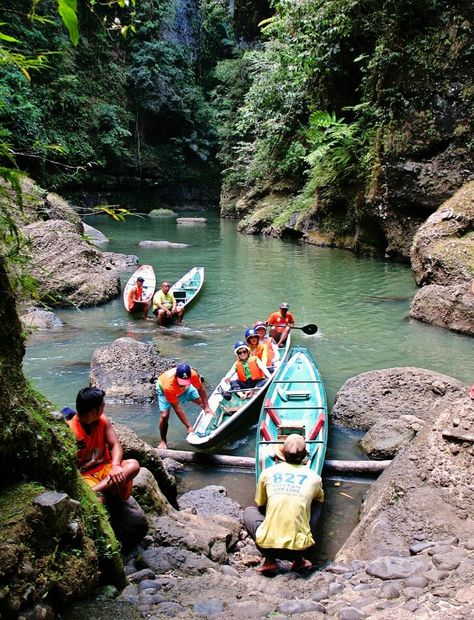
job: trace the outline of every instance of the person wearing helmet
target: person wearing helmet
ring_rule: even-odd
[[[266,333],[266,323],[262,321],[257,321],[254,325],[254,329],[259,337],[259,342],[263,347],[264,351],[261,359],[266,365],[270,372],[274,372],[275,366],[279,360],[279,354],[278,347],[273,339]]]
[[[245,332],[245,340],[250,350],[250,354],[255,356],[262,360],[264,353],[264,348],[262,344],[260,344],[258,332],[253,328],[248,328]]]
[[[280,305],[279,311],[272,313],[267,320],[267,325],[271,327],[270,332],[270,336],[274,338],[280,348],[284,346],[291,329],[294,325],[294,317],[289,311],[289,304],[285,302]]]
[[[237,341],[234,346],[234,352],[237,357],[237,361],[233,365],[222,381],[224,392],[224,396],[229,395],[226,390],[236,391],[240,398],[249,398],[254,394],[254,390],[264,385],[271,374],[261,360],[256,355],[251,355],[249,346],[243,341]]]

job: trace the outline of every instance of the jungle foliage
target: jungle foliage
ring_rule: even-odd
[[[13,152],[19,165],[48,187],[80,184],[109,177],[108,185],[117,185],[130,179],[151,179],[154,183],[199,182],[203,174],[208,176],[216,173],[214,162],[216,138],[207,92],[213,84],[210,73],[216,62],[230,54],[233,44],[233,29],[225,0],[204,0],[185,6],[173,1],[142,0],[136,4],[131,2],[77,2],[77,25],[58,14],[56,1],[13,0],[8,6],[0,6],[0,43],[3,55],[0,59],[0,138],[4,147],[0,155]],[[72,0],[62,0],[61,4],[66,7]],[[22,63],[15,62],[15,56],[22,56]]]
[[[472,76],[468,70],[474,59],[473,6],[462,1],[428,0],[383,0],[379,2],[362,2],[358,0],[273,0],[274,15],[261,23],[264,42],[260,48],[247,51],[235,61],[219,63],[215,72],[221,84],[215,91],[219,111],[220,158],[223,168],[224,191],[244,192],[250,188],[271,186],[310,196],[319,188],[342,188],[352,185],[364,192],[371,183],[384,152],[394,156],[433,144],[439,139],[435,116],[444,114],[440,106],[458,105],[472,112],[473,100]],[[419,135],[406,135],[399,129],[420,111],[427,117]],[[453,83],[464,90],[454,94]]]

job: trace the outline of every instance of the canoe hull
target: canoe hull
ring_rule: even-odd
[[[284,364],[279,368],[266,396],[262,406],[257,427],[256,450],[256,472],[257,480],[263,469],[275,464],[274,455],[276,446],[282,446],[286,437],[293,432],[305,437],[308,454],[307,466],[320,475],[323,467],[327,444],[328,428],[328,410],[325,388],[315,360],[309,349],[297,346],[290,350]]]
[[[194,267],[170,287],[170,291],[174,294],[177,302],[187,307],[194,301],[201,291],[204,281],[204,267]]]
[[[147,302],[151,302],[156,286],[156,278],[154,270],[151,265],[141,265],[132,275],[127,282],[123,292],[123,302],[126,310],[129,311],[127,302],[130,289],[134,287],[138,277],[143,277],[144,279],[143,287],[144,291],[143,301]]]
[[[236,394],[232,394],[231,400],[227,401],[223,398],[219,383],[209,398],[210,409],[215,412],[214,416],[207,414],[202,409],[193,427],[193,432],[189,434],[186,439],[189,444],[202,449],[212,448],[226,440],[257,419],[259,408],[267,390],[278,370],[274,374],[251,398],[243,401]],[[281,349],[280,358],[282,364],[288,353],[291,342],[290,335],[287,340],[286,347]]]

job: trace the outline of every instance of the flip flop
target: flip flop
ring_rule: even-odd
[[[263,564],[255,569],[257,573],[263,574],[275,572],[278,568],[278,566],[275,562],[275,564],[266,568]]]
[[[291,567],[291,571],[298,572],[312,568],[313,566],[312,562],[306,559],[303,559],[303,563],[299,566],[299,562],[295,568],[296,561],[292,563]]]

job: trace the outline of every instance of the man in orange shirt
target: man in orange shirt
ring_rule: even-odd
[[[289,304],[285,302],[280,305],[279,311],[271,314],[267,320],[267,325],[270,326],[270,336],[277,342],[279,347],[283,347],[291,328],[294,326],[294,317],[289,311]]]
[[[123,460],[123,451],[115,431],[110,422],[104,414],[104,400],[105,392],[98,388],[87,387],[79,391],[76,400],[77,413],[71,412],[66,417],[69,426],[76,437],[77,445],[77,466],[84,480],[100,498],[104,495],[112,495],[125,501],[131,496],[132,482],[133,478],[138,474],[140,467],[139,463],[134,459]]]
[[[150,301],[146,301],[144,297],[144,292],[143,288],[144,278],[138,276],[135,286],[131,288],[128,294],[127,303],[127,308],[129,312],[134,313],[142,311],[145,319],[147,317],[148,311],[150,305]]]
[[[193,429],[182,407],[181,403],[188,401],[192,401],[199,406],[212,415],[213,413],[209,406],[207,395],[200,376],[195,369],[193,369],[187,364],[183,363],[162,373],[158,379],[156,389],[160,414],[159,427],[161,440],[158,447],[163,449],[167,449],[167,434],[169,423],[170,410],[172,406],[178,417],[185,426],[189,434]]]

